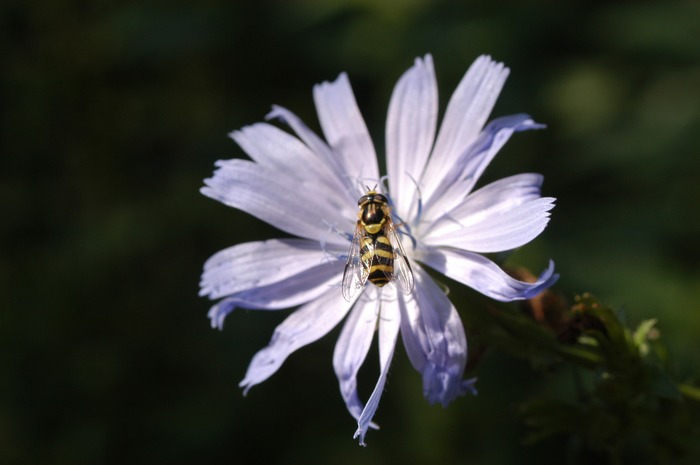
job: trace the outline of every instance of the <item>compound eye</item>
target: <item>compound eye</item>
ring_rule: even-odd
[[[381,194],[375,194],[375,201],[383,203],[388,203],[388,201],[387,197]]]
[[[369,201],[370,201],[370,196],[366,195],[363,195],[358,201],[358,206],[360,206],[365,203]]]

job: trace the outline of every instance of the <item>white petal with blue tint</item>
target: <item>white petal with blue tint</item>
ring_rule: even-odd
[[[258,352],[251,361],[244,379],[238,384],[244,388],[244,394],[253,386],[264,381],[277,371],[289,355],[298,349],[321,338],[331,330],[346,314],[351,305],[343,299],[338,289],[332,289],[295,311],[276,328],[268,346]]]
[[[442,186],[442,180],[448,177],[449,172],[454,169],[461,153],[473,143],[482,129],[492,109],[509,72],[501,63],[494,62],[487,56],[480,56],[469,69],[453,94],[448,104],[443,122],[439,131],[430,161],[421,180],[421,188],[426,202],[431,200],[432,195]]]
[[[462,323],[454,307],[445,294],[424,271],[419,268],[415,270],[417,290],[413,298],[402,299],[400,303],[401,317],[401,333],[409,358],[414,366],[423,376],[424,396],[432,403],[440,403],[444,406],[469,390],[465,387],[468,383],[462,379],[467,359],[467,343]]]
[[[345,171],[350,177],[362,182],[366,180],[372,180],[376,181],[379,177],[375,149],[364,121],[358,107],[346,74],[342,73],[334,82],[327,82],[314,86],[314,99],[321,126],[326,139],[333,150],[342,155],[341,163]]]
[[[239,306],[248,309],[275,310],[289,308],[308,302],[331,290],[340,288],[341,275],[338,263],[326,262],[305,272],[280,280],[268,285],[255,287],[229,295],[211,308],[209,312],[212,327],[222,329],[225,317]]]
[[[459,216],[452,212],[451,219],[458,227],[449,232],[439,231],[424,239],[424,244],[429,246],[446,245],[470,251],[484,253],[505,251],[517,248],[529,242],[540,234],[546,226],[549,220],[549,212],[554,206],[554,198],[536,198],[505,210],[489,210],[475,219],[469,216]]]
[[[500,117],[488,123],[477,139],[467,150],[464,165],[461,170],[460,181],[466,181],[464,187],[467,193],[471,191],[478,180],[491,161],[514,133],[530,130],[543,129],[544,125],[537,123],[526,114],[517,114],[509,116]]]
[[[355,213],[353,203],[348,201],[348,195],[337,187],[341,181],[332,168],[323,162],[321,158],[299,139],[284,131],[267,123],[258,123],[233,132],[230,135],[252,159],[260,165],[265,166],[290,179],[296,179],[300,185],[311,186],[306,196],[323,196],[326,202],[338,209],[343,210],[343,216],[348,217]]]
[[[533,173],[524,173],[497,180],[472,193],[458,206],[449,213],[458,218],[477,218],[481,216],[485,216],[484,212],[501,212],[506,211],[530,201],[540,198],[540,190],[543,180],[542,175]]]
[[[205,264],[200,284],[200,295],[215,299],[249,289],[268,285],[315,268],[328,260],[327,252],[323,250],[318,242],[299,239],[275,239],[266,241],[244,243],[221,250],[208,259]],[[338,271],[343,266],[338,263]]]
[[[558,275],[554,274],[554,264],[551,260],[548,267],[533,284],[514,279],[489,259],[476,253],[446,248],[434,248],[427,250],[423,250],[417,259],[446,276],[470,287],[493,299],[501,301],[508,301],[531,298],[556,282]]]
[[[393,200],[400,217],[404,218],[409,217],[409,208],[416,208],[417,183],[421,176],[433,145],[436,130],[438,99],[436,80],[431,56],[427,55],[424,60],[416,59],[414,66],[403,75],[394,89],[390,103],[386,126],[387,171]],[[415,209],[412,214],[416,214]]]
[[[357,302],[345,322],[334,351],[333,364],[339,382],[341,394],[351,415],[358,421],[365,405],[359,399],[357,388],[357,374],[366,357],[374,336],[380,309],[380,299],[368,299],[366,292]],[[377,428],[376,424],[370,423],[370,427]]]
[[[324,200],[324,196],[314,192],[312,183],[301,183],[296,179],[287,177],[278,171],[246,160],[234,159],[216,162],[219,167],[212,178],[205,180],[207,186],[201,189],[202,193],[225,204],[242,210],[290,234],[314,240],[338,244],[344,244],[347,240],[331,230],[329,226],[344,225],[349,227],[351,221],[338,210]]]
[[[381,305],[378,328],[380,375],[376,385],[366,405],[362,411],[358,420],[358,428],[354,434],[354,438],[359,438],[360,445],[366,445],[364,439],[369,427],[372,425],[372,420],[377,410],[386,382],[390,364],[392,360],[400,326],[400,314],[396,297],[391,298],[392,289],[385,288]],[[385,295],[388,299],[384,300]]]
[[[318,158],[320,163],[324,164],[334,173],[334,177],[338,182],[338,190],[348,196],[348,201],[351,205],[359,195],[357,181],[351,178],[349,174],[345,171],[342,155],[333,151],[319,136],[312,131],[292,112],[280,106],[275,105],[272,110],[267,116],[268,119],[278,119],[287,124]]]
[[[549,211],[554,207],[554,198],[540,198],[541,176],[536,174],[521,174],[494,182],[472,193],[458,206],[430,226],[423,237],[425,245],[436,246],[442,245],[477,252],[496,252],[516,248],[532,240],[544,229],[549,219]]]
[[[446,173],[430,201],[425,201],[424,221],[434,221],[460,204],[470,193],[488,165],[513,133],[533,129],[539,129],[543,127],[530,119],[528,115],[521,114],[499,118],[489,123],[479,136],[475,142],[465,149],[455,162],[453,169]]]

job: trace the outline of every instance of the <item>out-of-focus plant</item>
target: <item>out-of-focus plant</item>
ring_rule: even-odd
[[[615,310],[588,293],[576,296],[573,305],[569,305],[564,298],[549,290],[523,304],[520,310],[492,307],[471,313],[471,324],[483,345],[529,360],[533,366],[542,371],[572,370],[573,397],[540,396],[524,401],[520,406],[521,417],[527,427],[524,443],[531,444],[547,441],[566,441],[569,456],[562,463],[584,463],[635,464],[700,463],[700,389],[697,385],[679,380],[674,376],[668,354],[654,319],[645,320],[633,327],[626,324],[624,310]]]

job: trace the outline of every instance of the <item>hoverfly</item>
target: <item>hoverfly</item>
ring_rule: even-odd
[[[354,295],[368,280],[378,287],[382,287],[391,281],[401,293],[407,295],[412,292],[414,283],[413,274],[408,260],[393,222],[387,197],[377,192],[373,189],[368,189],[367,193],[358,200],[359,211],[358,218],[344,271],[342,286],[342,292],[345,299],[349,302]]]

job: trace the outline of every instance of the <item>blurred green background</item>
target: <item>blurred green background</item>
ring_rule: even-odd
[[[544,194],[559,198],[548,230],[510,260],[539,272],[552,257],[562,277],[556,289],[568,296],[589,290],[616,307],[625,307],[631,322],[656,316],[680,379],[700,373],[697,358],[700,329],[700,63],[699,3],[691,1],[454,2],[421,0],[175,1],[5,1],[0,8],[2,168],[0,172],[0,463],[35,464],[209,463],[318,464],[382,463],[559,464],[567,457],[567,445],[551,441],[532,447],[521,445],[524,429],[517,417],[517,405],[533,394],[567,389],[566,378],[534,372],[526,362],[490,351],[478,367],[480,396],[460,399],[446,409],[428,405],[421,397],[420,379],[400,348],[376,420],[383,430],[369,433],[365,449],[351,439],[355,426],[340,397],[330,361],[338,330],[292,356],[277,374],[243,398],[237,386],[253,353],[267,344],[273,329],[287,313],[238,311],[228,317],[225,332],[212,330],[205,315],[211,303],[197,296],[201,265],[215,251],[239,242],[280,236],[273,228],[204,197],[197,192],[216,160],[244,156],[226,133],[262,119],[274,102],[288,107],[317,129],[310,87],[347,70],[371,132],[381,153],[386,110],[393,85],[417,55],[434,54],[442,107],[472,60],[486,52],[512,69],[493,116],[527,111],[549,129],[515,136],[487,171],[487,180],[531,170],[545,174]],[[365,400],[377,380],[374,356],[359,378]],[[469,312],[469,301],[455,302],[461,312]]]

